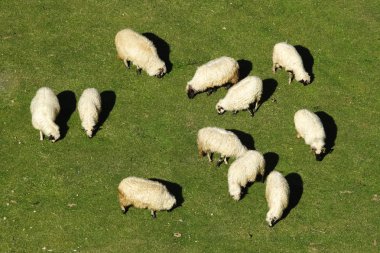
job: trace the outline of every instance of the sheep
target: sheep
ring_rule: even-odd
[[[131,61],[137,67],[138,73],[141,73],[141,69],[147,72],[149,76],[155,76],[159,78],[163,77],[167,70],[165,63],[158,57],[157,50],[152,41],[140,34],[130,29],[123,29],[116,34],[115,39],[115,43],[118,56],[129,70]]]
[[[281,219],[284,211],[288,206],[289,200],[289,184],[285,178],[280,172],[276,171],[272,171],[267,177],[266,182],[266,189],[265,193],[268,206],[269,210],[266,216],[266,221],[271,228],[277,221]]]
[[[147,179],[130,176],[131,177],[124,178],[120,183],[118,187],[118,192],[120,207],[124,214],[125,214],[130,206],[133,206],[137,208],[148,209],[151,211],[151,216],[156,219],[156,211],[166,210],[168,211],[172,209],[176,203],[176,199],[167,189],[162,183],[155,181]]]
[[[187,84],[186,89],[188,97],[191,99],[198,93],[205,91],[207,91],[209,95],[219,87],[225,84],[230,83],[230,85],[237,84],[239,77],[239,66],[236,60],[230,57],[224,56],[219,58],[212,60],[203,65],[198,67],[195,73],[193,78]]]
[[[322,122],[318,116],[314,113],[306,109],[300,109],[295,113],[294,118],[294,122],[297,134],[297,138],[304,138],[306,144],[311,146],[311,152],[314,152],[317,161],[321,161],[325,152],[326,152],[325,145],[325,139],[326,137]]]
[[[258,175],[264,176],[265,168],[265,160],[263,156],[260,152],[253,150],[249,150],[236,160],[232,163],[228,171],[228,184],[229,192],[232,198],[237,201],[240,200],[241,194],[241,187],[245,187],[249,181],[251,183],[255,181]]]
[[[47,87],[42,87],[37,90],[35,97],[31,101],[30,109],[32,116],[32,124],[34,128],[40,131],[40,140],[42,141],[46,135],[52,142],[57,141],[60,137],[59,126],[55,122],[55,120],[60,111],[60,105],[57,97],[54,93],[53,90]]]
[[[277,69],[283,67],[289,74],[289,85],[294,78],[298,81],[305,85],[310,84],[310,78],[309,74],[305,71],[302,59],[295,47],[285,42],[280,42],[274,46],[272,59],[273,61],[273,65],[272,69],[273,73],[276,73]]]
[[[225,97],[218,102],[215,107],[219,115],[223,114],[226,111],[232,111],[235,113],[240,110],[244,110],[248,109],[252,117],[257,109],[262,95],[263,89],[263,84],[262,80],[258,77],[254,76],[249,76],[240,81],[235,85],[229,89]],[[255,105],[253,109],[253,104]]]
[[[215,151],[221,154],[219,159],[217,162],[217,167],[222,163],[228,164],[227,159],[230,157],[239,157],[245,153],[247,149],[240,141],[238,137],[232,132],[227,130],[215,127],[205,127],[198,131],[197,139],[198,153],[201,158],[207,154],[209,162],[212,162],[212,155]]]
[[[99,115],[101,110],[101,98],[99,92],[94,88],[89,88],[84,90],[79,100],[78,105],[78,110],[81,121],[81,124],[86,133],[88,137],[92,137],[99,119]]]

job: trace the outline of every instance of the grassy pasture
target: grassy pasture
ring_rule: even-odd
[[[0,5],[0,149],[2,156],[0,170],[0,252],[328,252],[378,252],[380,240],[379,136],[380,112],[378,63],[379,57],[379,1],[128,1],[23,1],[1,0]],[[269,228],[266,224],[265,184],[258,182],[249,187],[243,199],[236,203],[228,196],[226,164],[218,168],[197,157],[196,136],[198,129],[206,126],[214,126],[241,131],[248,145],[264,153],[270,168],[282,172],[289,181],[292,191],[291,211],[275,227]],[[265,101],[252,119],[248,112],[218,116],[214,104],[227,93],[223,88],[210,96],[201,94],[190,100],[186,97],[185,86],[198,66],[224,54],[241,61],[245,75],[256,75],[262,78],[266,88]],[[148,211],[131,208],[125,216],[121,214],[117,200],[117,186],[121,179],[130,175],[163,179],[173,183],[184,203],[171,212],[159,212],[156,220],[152,220]],[[116,57],[114,37],[117,31],[128,27],[157,39],[171,64],[171,71],[162,79],[136,74],[134,69],[128,71]],[[47,141],[40,142],[38,132],[31,125],[29,106],[37,88],[48,85],[57,93],[64,111],[59,120],[64,138],[53,144]],[[334,150],[321,162],[316,162],[303,141],[295,138],[293,115],[299,108],[308,108],[319,113],[328,128],[329,142]],[[301,51],[314,76],[314,82],[305,87],[298,83],[287,84],[287,75],[283,70],[274,75],[271,71],[271,54],[274,43],[287,40]],[[86,87],[97,87],[106,103],[102,127],[93,139],[88,139],[81,129],[76,103]]]

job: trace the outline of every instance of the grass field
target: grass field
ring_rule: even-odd
[[[0,5],[0,125],[0,149],[2,156],[0,170],[0,252],[341,252],[379,252],[380,236],[379,138],[380,112],[380,93],[378,64],[380,53],[379,1],[130,1],[23,1],[1,0]],[[249,187],[242,201],[234,202],[228,194],[227,181],[228,166],[216,167],[197,157],[196,132],[204,126],[214,126],[241,131],[248,145],[264,153],[270,168],[282,172],[289,181],[292,191],[291,208],[285,218],[271,229],[266,224],[265,184],[258,182]],[[252,119],[248,112],[218,116],[214,104],[227,93],[224,88],[209,96],[202,94],[189,101],[184,88],[199,65],[225,54],[243,62],[243,74],[262,77],[266,86],[265,101]],[[173,183],[183,205],[170,212],[159,212],[154,221],[148,211],[131,208],[126,215],[122,215],[117,200],[117,186],[122,179],[131,175],[148,178],[159,178]],[[126,26],[156,38],[172,68],[163,79],[136,74],[134,69],[128,71],[116,57],[114,35]],[[29,106],[37,88],[49,85],[58,95],[64,112],[59,118],[63,138],[56,143],[40,142],[38,131],[32,128]],[[293,115],[300,107],[318,111],[325,123],[333,150],[322,162],[317,162],[303,141],[295,138]],[[295,82],[288,86],[286,72],[271,73],[273,45],[282,40],[298,46],[315,78],[308,87]],[[102,128],[93,139],[88,139],[81,127],[75,104],[86,87],[95,87],[100,91],[105,102]]]

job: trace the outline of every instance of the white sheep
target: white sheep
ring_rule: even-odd
[[[99,119],[99,115],[101,110],[101,98],[99,92],[94,88],[89,88],[84,90],[79,100],[78,105],[78,110],[81,121],[81,125],[86,132],[87,136],[91,138],[92,137]]]
[[[53,142],[57,141],[60,137],[59,126],[55,122],[55,120],[60,111],[60,105],[57,97],[54,93],[53,90],[47,87],[41,87],[36,93],[35,97],[31,101],[30,109],[32,116],[32,124],[34,128],[40,131],[40,140],[43,140],[44,136],[46,136]]]
[[[309,74],[305,71],[302,59],[295,47],[285,42],[280,42],[274,46],[272,59],[273,61],[273,65],[272,70],[274,74],[278,68],[284,68],[289,74],[289,85],[294,77],[298,81],[306,85],[310,83],[310,78]]]
[[[241,187],[245,187],[248,182],[253,183],[256,179],[258,175],[264,176],[265,168],[265,160],[263,156],[260,152],[254,150],[250,150],[246,152],[232,163],[228,171],[228,183],[229,193],[233,199],[238,201],[241,196]]]
[[[295,113],[294,118],[294,122],[297,133],[297,138],[304,138],[306,144],[310,146],[316,157],[316,161],[321,161],[325,152],[325,139],[326,137],[322,122],[318,116],[314,113],[306,109],[300,109]]]
[[[118,193],[120,206],[123,212],[126,213],[129,207],[132,206],[139,208],[145,209],[146,208],[150,210],[153,218],[157,217],[156,216],[156,211],[167,210],[171,210],[174,206],[176,204],[176,200],[162,183],[155,181],[147,179],[135,177],[130,176],[126,178],[121,181],[118,187]]]
[[[227,159],[230,157],[239,157],[245,153],[247,149],[241,142],[237,136],[233,132],[223,129],[215,127],[205,127],[198,131],[197,139],[198,153],[200,157],[207,156],[210,162],[212,162],[212,153],[216,152],[220,153],[220,158],[217,162],[218,167],[224,160],[224,164],[228,164]]]
[[[198,67],[195,73],[193,78],[187,84],[186,88],[187,94],[189,98],[193,98],[196,94],[204,91],[208,91],[209,96],[216,88],[228,83],[233,85],[238,82],[239,76],[239,66],[236,60],[230,57],[223,56],[219,58],[212,60],[203,65]]]
[[[267,176],[266,183],[266,190],[265,194],[268,205],[269,210],[266,216],[266,220],[269,226],[273,226],[277,221],[281,219],[284,211],[288,206],[289,200],[289,194],[290,192],[288,183],[284,176],[278,171],[273,171]]]
[[[118,32],[115,37],[115,43],[118,56],[123,62],[127,68],[130,68],[130,62],[132,62],[137,68],[139,74],[142,69],[147,72],[149,76],[155,76],[161,78],[167,71],[165,63],[160,59],[157,53],[157,50],[153,43],[149,39],[142,35],[130,29],[125,29]]]
[[[254,76],[248,76],[229,89],[225,97],[219,101],[216,105],[216,109],[219,114],[223,114],[226,111],[232,111],[237,114],[237,111],[244,110],[248,109],[252,116],[257,109],[262,95],[263,89],[263,84],[262,80],[258,77]]]

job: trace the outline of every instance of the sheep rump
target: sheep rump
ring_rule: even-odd
[[[318,116],[314,113],[306,109],[300,109],[295,113],[294,118],[294,122],[297,133],[297,138],[304,138],[306,144],[310,146],[316,157],[316,160],[321,161],[324,153],[325,153],[325,139],[326,137],[322,122]]]
[[[288,183],[284,176],[280,172],[276,171],[272,171],[267,177],[266,182],[266,199],[268,204],[269,210],[266,216],[266,220],[269,226],[273,226],[277,221],[281,219],[284,211],[287,207],[289,202],[289,192],[290,192]]]
[[[212,159],[212,154],[216,152],[220,153],[220,158],[217,163],[218,167],[224,160],[224,163],[228,165],[227,158],[232,157],[239,157],[245,153],[247,149],[241,142],[237,136],[233,132],[223,129],[215,127],[205,127],[198,131],[197,139],[198,153],[201,158],[206,155],[211,163]]]
[[[32,124],[34,128],[40,131],[40,140],[43,140],[44,136],[46,136],[53,142],[57,141],[60,137],[59,126],[54,122],[56,118],[60,111],[60,107],[58,99],[53,90],[47,87],[41,87],[36,93],[34,97],[31,102],[30,109],[32,116]]]
[[[156,216],[154,212],[164,210],[171,210],[176,203],[175,197],[171,195],[165,186],[159,182],[147,179],[135,177],[127,177],[121,181],[118,187],[118,193],[120,206],[123,212],[126,213],[129,207],[132,206],[143,209],[147,209],[151,210],[151,214],[154,219]]]
[[[235,85],[229,89],[226,95],[223,99],[220,99],[216,106],[216,109],[219,114],[222,114],[226,111],[232,111],[235,113],[238,111],[248,109],[252,116],[257,109],[262,95],[263,89],[263,84],[262,80],[258,77],[254,76],[249,76],[240,81]],[[253,109],[253,104],[255,105]]]
[[[92,137],[99,119],[99,115],[101,110],[101,98],[99,92],[94,88],[89,88],[84,90],[78,102],[78,110],[81,121],[81,125],[86,132],[87,136],[91,138]]]
[[[118,56],[124,63],[127,68],[129,68],[129,63],[132,62],[137,68],[140,73],[141,68],[142,69],[147,72],[149,76],[155,76],[161,78],[167,71],[165,63],[160,59],[157,53],[157,50],[154,45],[149,39],[142,35],[130,29],[125,29],[118,32],[115,37],[115,43]]]
[[[193,77],[187,84],[186,88],[187,94],[189,98],[193,98],[196,94],[208,90],[208,95],[210,95],[216,88],[228,83],[233,84],[237,83],[239,78],[239,66],[236,60],[230,57],[224,56],[219,58],[212,60],[198,67]]]
[[[294,77],[297,81],[306,85],[310,83],[310,78],[309,74],[305,71],[302,59],[295,47],[285,42],[280,42],[275,45],[273,51],[273,57],[272,55],[273,65],[272,70],[274,74],[278,68],[284,68],[289,74],[289,79],[288,83],[290,84]]]
[[[229,193],[231,197],[235,200],[239,201],[242,193],[241,188],[246,186],[248,182],[253,183],[256,179],[258,175],[264,176],[265,167],[265,160],[263,156],[259,151],[249,150],[232,163],[228,171],[228,183]]]

